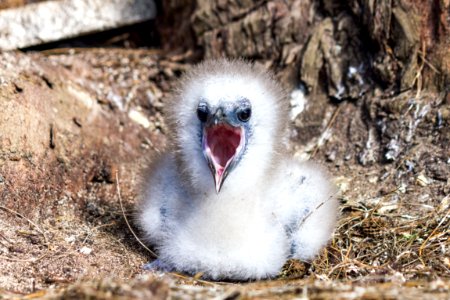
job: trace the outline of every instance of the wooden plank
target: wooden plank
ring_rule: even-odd
[[[46,1],[48,0],[0,0],[0,9],[6,9],[16,7],[24,6],[31,3],[34,3]]]
[[[61,0],[57,1],[48,1],[5,10],[0,10],[0,50],[10,50],[32,46],[110,29],[145,21],[152,19],[156,16],[156,7],[153,0]]]

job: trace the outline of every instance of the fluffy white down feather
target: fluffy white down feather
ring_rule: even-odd
[[[258,279],[276,276],[288,258],[312,260],[329,241],[335,226],[338,209],[335,188],[320,167],[310,162],[299,163],[283,152],[286,130],[283,118],[289,119],[285,114],[287,101],[278,86],[266,72],[239,61],[220,60],[207,62],[194,69],[181,84],[170,110],[174,147],[156,159],[144,179],[144,200],[139,209],[138,222],[149,244],[155,247],[158,253],[158,261],[152,265],[160,269],[180,271],[191,274],[202,272],[206,278],[239,280]],[[217,105],[221,101],[234,101],[243,97],[250,99],[253,111],[250,123],[252,134],[248,141],[247,151],[237,166],[229,175],[220,193],[216,193],[208,165],[202,153],[196,109],[199,99],[205,99],[212,105]]]

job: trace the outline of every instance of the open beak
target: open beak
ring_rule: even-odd
[[[214,179],[216,191],[218,194],[226,178],[235,165],[235,159],[242,149],[245,142],[245,138],[244,129],[240,127],[234,127],[223,121],[219,122],[214,122],[213,124],[205,125],[203,132],[202,144],[203,152]]]

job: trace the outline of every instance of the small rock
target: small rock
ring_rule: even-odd
[[[335,150],[328,152],[326,155],[326,157],[327,161],[331,162],[335,161],[336,157],[336,151]]]
[[[406,159],[405,164],[406,166],[408,171],[411,172],[413,171],[415,166],[414,162],[407,160]]]
[[[141,112],[134,109],[131,109],[128,115],[131,120],[145,128],[149,128],[150,126],[150,122],[149,122],[147,117]]]
[[[391,162],[395,160],[396,160],[400,153],[400,146],[397,140],[394,139],[389,142],[389,143],[386,147],[386,151],[384,155],[386,161]]]
[[[389,204],[381,207],[377,210],[378,213],[384,215],[390,212],[394,211],[398,209],[398,205],[396,204]]]
[[[378,177],[376,176],[372,176],[368,178],[369,183],[370,183],[374,184],[378,182]]]
[[[420,174],[419,174],[416,179],[416,184],[418,184],[420,186],[424,187],[430,184],[430,179],[425,176],[426,175]]]
[[[79,251],[80,253],[86,255],[90,255],[92,253],[92,249],[87,247],[82,247]]]
[[[450,268],[450,259],[448,257],[444,257],[444,259],[443,260],[445,265]]]
[[[429,203],[430,201],[430,195],[426,193],[425,193],[418,195],[417,201],[420,203]],[[433,211],[435,209],[434,206],[430,206]]]
[[[440,204],[438,208],[438,211],[443,212],[448,210],[450,206],[450,195],[448,195],[446,196],[442,199]]]
[[[405,282],[406,282],[406,280],[403,274],[399,272],[395,272],[391,277],[391,281],[397,284],[401,284]]]
[[[350,189],[350,179],[342,176],[341,176],[337,178],[336,177],[335,182],[341,192],[345,193],[346,192]]]
[[[291,121],[294,121],[297,117],[305,108],[307,101],[304,88],[301,87],[292,91],[290,95],[290,103],[291,107],[290,116]]]
[[[438,163],[431,164],[428,168],[430,177],[437,180],[446,181],[450,176],[450,168],[442,163],[440,162],[436,162]]]
[[[76,238],[74,235],[72,235],[66,238],[65,239],[66,242],[71,243],[75,242]]]
[[[401,193],[403,194],[406,193],[407,189],[408,185],[407,187],[407,184],[403,183],[401,183],[397,190]]]

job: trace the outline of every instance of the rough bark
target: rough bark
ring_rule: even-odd
[[[440,90],[448,88],[450,67],[449,16],[450,5],[448,1],[410,1],[406,0],[382,1],[356,0],[352,1],[302,0],[237,1],[233,0],[213,1],[198,0],[190,18],[185,17],[180,20],[183,34],[190,27],[195,33],[194,38],[198,46],[204,51],[205,57],[216,57],[224,55],[231,57],[244,57],[259,61],[270,63],[275,70],[285,73],[287,78],[291,78],[291,86],[302,82],[312,91],[319,89],[329,96],[339,100],[351,98],[356,99],[369,88],[379,87],[383,89],[389,88],[398,91],[412,88]],[[166,1],[163,6],[169,11],[175,6],[179,9],[185,7],[184,13],[191,11],[192,1]],[[193,43],[189,38],[184,38],[186,45]],[[180,44],[168,44],[179,48]],[[167,36],[163,31],[163,37]]]
[[[195,7],[195,4],[193,0],[179,0],[175,1],[158,1],[160,13],[158,19],[159,26],[158,27],[161,37],[162,48],[167,51],[183,52],[194,49],[196,44],[194,34],[190,23],[190,19]]]
[[[450,14],[450,3],[446,1],[411,1],[405,0],[383,1],[356,0],[351,1],[305,0],[292,0],[246,1],[224,0],[210,1],[198,0],[194,1],[167,1],[164,6],[168,11],[176,2],[178,11],[183,5],[188,13],[194,5],[191,18],[182,18],[183,28],[190,28],[196,34],[192,37],[204,54],[204,58],[229,57],[244,57],[273,69],[289,92],[297,88],[307,95],[305,110],[296,121],[299,142],[305,143],[322,133],[323,127],[318,120],[327,120],[330,113],[324,108],[330,101],[337,104],[347,100],[359,105],[363,102],[372,102],[374,96],[390,97],[413,89],[418,99],[423,91],[438,93],[437,98],[446,99],[450,88]],[[377,118],[372,119],[363,114],[363,126],[377,132]],[[384,143],[384,138],[372,134],[381,145],[380,149],[389,148]],[[185,39],[187,44],[166,44],[167,48],[193,44],[193,40]],[[379,153],[375,160],[381,163],[383,155]],[[445,106],[446,100],[437,102]]]

